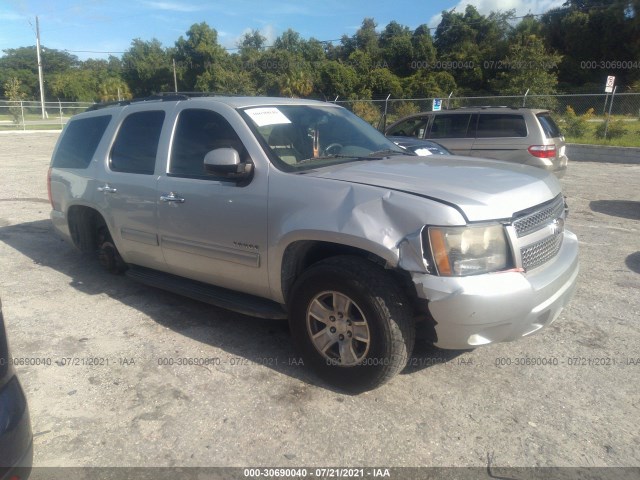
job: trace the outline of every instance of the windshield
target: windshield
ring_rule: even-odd
[[[296,171],[353,161],[378,159],[391,154],[409,154],[406,150],[402,149],[386,138],[365,121],[343,108],[329,105],[281,105],[277,106],[253,107],[242,109],[246,121],[257,131],[269,153],[274,164],[281,169],[288,171]]]

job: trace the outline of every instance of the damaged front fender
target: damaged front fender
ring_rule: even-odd
[[[421,241],[421,232],[425,225],[462,225],[466,223],[460,212],[450,206],[431,199],[408,193],[374,186],[312,176],[299,175],[293,183],[288,173],[271,171],[269,192],[269,274],[271,291],[274,297],[284,301],[282,289],[282,265],[291,261],[284,258],[288,246],[298,241],[316,241],[333,243],[363,250],[383,259],[390,268],[398,267],[411,272],[428,272],[423,255]],[[295,205],[290,204],[295,198]]]
[[[402,240],[398,246],[399,258],[398,267],[406,271],[413,273],[431,273],[430,266],[427,261],[424,254],[424,245],[422,239],[423,226],[420,230],[408,235]]]

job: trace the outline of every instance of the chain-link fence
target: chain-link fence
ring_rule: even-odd
[[[441,109],[450,109],[466,107],[485,106],[524,107],[548,109],[559,115],[565,114],[569,106],[578,116],[591,111],[592,115],[596,117],[610,113],[616,116],[624,116],[630,118],[640,118],[640,93],[617,93],[613,96],[609,94],[579,94],[545,95],[497,96],[446,97],[441,99]],[[410,114],[432,110],[434,98],[419,98],[415,99],[395,99],[339,101],[334,102],[351,110],[369,122],[375,124],[385,112],[387,116],[387,124],[398,119]]]
[[[478,106],[496,106],[541,108],[548,109],[559,115],[565,114],[569,106],[578,116],[590,111],[596,117],[602,117],[610,111],[612,115],[630,118],[640,118],[640,93],[592,94],[581,94],[500,96],[478,96],[458,97],[453,95],[441,99],[442,109],[449,109]],[[45,102],[45,114],[43,119],[41,104],[36,101],[18,101],[0,100],[0,130],[21,129],[60,129],[72,115],[82,112],[93,104],[89,102]],[[372,124],[377,124],[385,112],[387,124],[410,114],[432,110],[434,98],[390,99],[376,100],[357,100],[343,101],[339,100],[335,102],[351,110]]]
[[[52,102],[45,102],[44,109],[44,116],[41,103],[37,101],[20,101],[0,100],[0,130],[24,130],[61,129],[72,115],[82,112],[93,104],[89,102],[64,102],[60,101]]]

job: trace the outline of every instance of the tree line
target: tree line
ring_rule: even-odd
[[[539,16],[529,15],[517,18],[514,10],[483,15],[470,4],[463,12],[445,11],[435,30],[423,24],[413,30],[394,21],[380,29],[373,18],[365,18],[353,36],[344,35],[339,42],[324,42],[313,38],[305,39],[292,29],[283,32],[270,46],[258,30],[245,33],[234,50],[225,49],[219,42],[217,31],[205,22],[195,24],[171,46],[164,46],[157,40],[134,39],[123,56],[81,61],[73,54],[59,50],[43,48],[45,98],[67,101],[107,101],[137,97],[174,90],[174,70],[178,91],[205,91],[230,94],[267,95],[329,99],[371,99],[384,97],[409,98],[442,97],[454,91],[456,95],[523,94],[528,88],[530,94],[544,95],[579,89],[601,92],[606,75],[616,75],[618,85],[640,92],[640,0],[568,0],[563,6]],[[5,50],[0,60],[0,97],[35,99],[39,96],[35,46]]]

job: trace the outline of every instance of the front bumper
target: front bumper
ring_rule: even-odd
[[[14,376],[0,391],[0,480],[16,478],[22,480],[27,480],[31,471],[33,456],[33,439],[28,409],[26,399],[17,378]]]
[[[8,469],[4,475],[0,474],[0,480],[28,480],[32,472],[33,456],[33,442],[32,442],[23,456],[14,466]],[[4,470],[0,467],[0,472]]]
[[[413,279],[419,297],[429,300],[429,310],[436,323],[437,347],[448,349],[466,349],[497,342],[512,341],[531,334],[551,324],[560,314],[574,293],[579,269],[577,236],[565,230],[562,246],[557,256],[547,264],[528,273],[510,272],[463,277],[441,277],[424,274],[414,274]]]

